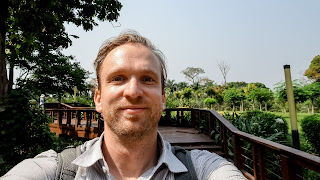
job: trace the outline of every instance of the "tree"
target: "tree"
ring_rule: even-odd
[[[214,99],[212,98],[206,98],[204,101],[204,103],[207,107],[212,109],[212,106],[218,102]]]
[[[318,56],[315,56],[313,60],[312,60],[310,65],[308,69],[306,70],[304,75],[306,76],[310,79],[315,81],[320,82],[320,55],[316,55]]]
[[[28,77],[22,77],[18,78],[17,83],[19,87],[23,87],[30,90],[34,94],[38,95],[43,94],[48,94],[57,95],[59,102],[63,94],[66,93],[73,94],[73,89],[76,85],[79,91],[85,91],[86,89],[85,81],[89,73],[82,68],[78,62],[72,62],[73,58],[69,56],[65,56],[60,53],[56,54],[46,54],[42,56],[35,57],[36,61],[40,61],[35,63],[36,67],[31,66],[31,68],[25,71],[32,75]],[[60,73],[65,72],[67,73]]]
[[[255,110],[254,99],[253,100],[251,96],[249,97],[250,92],[257,88],[253,83],[249,83],[243,90],[244,90],[244,96],[248,99],[252,101],[252,109]]]
[[[185,82],[179,82],[177,85],[177,90],[182,90],[187,87],[188,87],[188,84]]]
[[[177,83],[176,85],[175,80],[172,80],[168,79],[167,81],[166,79],[165,86],[167,88],[169,88],[171,93],[172,93],[177,90]]]
[[[232,67],[228,64],[227,63],[224,59],[223,61],[217,63],[220,70],[223,76],[224,80],[224,85],[227,85],[227,79],[226,81],[227,75],[228,73],[231,68]]]
[[[0,107],[5,109],[0,111],[0,127],[1,131],[0,136],[0,177],[15,165],[26,158],[31,158],[43,151],[49,149],[55,149],[55,135],[51,133],[48,124],[51,120],[42,113],[42,110],[35,108],[30,102],[31,94],[29,90],[19,88],[11,91],[4,99],[4,101],[0,101]]]
[[[40,0],[26,1],[4,0],[1,5],[0,12],[0,85],[0,96],[5,96],[10,89],[12,89],[13,81],[13,69],[16,65],[21,68],[27,67],[33,63],[31,57],[38,54],[53,54],[58,51],[71,45],[71,37],[78,37],[73,35],[69,35],[65,30],[64,25],[66,23],[73,23],[78,26],[82,26],[84,30],[92,30],[97,24],[97,20],[103,21],[107,20],[110,21],[117,20],[122,5],[117,0],[103,1],[96,1],[90,0],[86,1],[80,0],[75,1],[55,0],[42,1]],[[8,79],[6,66],[9,65],[9,79]],[[11,53],[5,54],[5,50]]]
[[[302,86],[302,91],[306,92],[307,98],[311,100],[311,107],[312,111],[311,109],[312,114],[314,114],[314,103],[316,99],[320,96],[320,84],[319,82],[315,82],[304,86],[303,88]]]
[[[205,87],[212,87],[216,85],[213,80],[212,80],[207,77],[203,77],[205,78],[201,78],[199,82],[199,84]]]
[[[187,67],[189,68],[187,68],[181,72],[186,76],[186,78],[192,82],[193,85],[196,82],[198,82],[198,77],[200,74],[204,74],[205,73],[203,69],[201,68]]]
[[[306,91],[304,91],[302,84],[296,80],[294,80],[293,83],[293,91],[295,103],[300,103],[304,102],[308,99],[308,95]],[[276,94],[276,98],[281,101],[282,101],[283,105],[287,102],[287,93],[286,89],[285,82],[280,82],[276,84],[275,88]]]
[[[233,87],[238,89],[241,88],[245,87],[249,84],[243,81],[241,82],[231,82],[227,83],[228,88],[233,88]]]
[[[267,112],[267,102],[273,98],[273,93],[270,89],[266,88],[257,88],[253,90],[249,93],[248,97],[249,99],[253,99],[257,101],[258,102],[259,102],[260,107],[260,111],[262,111],[262,103],[265,102],[265,108]]]
[[[236,103],[239,103],[242,97],[241,98],[241,94],[239,90],[239,89],[234,88],[230,88],[226,90],[224,97],[224,101],[225,101],[230,104],[232,105],[233,109],[233,111],[235,111],[235,107]]]

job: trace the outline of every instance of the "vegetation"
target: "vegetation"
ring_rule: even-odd
[[[53,67],[48,69],[47,65],[60,66],[64,63],[68,63],[72,66],[68,60],[72,57],[65,56],[60,52],[72,44],[71,37],[76,38],[78,37],[67,33],[63,24],[68,23],[72,23],[78,26],[82,26],[85,31],[91,30],[97,25],[97,21],[110,21],[117,20],[122,5],[117,0],[103,1],[95,1],[91,0],[87,1],[79,0],[75,1],[57,0],[42,1],[38,0],[30,1],[26,1],[4,0],[1,5],[0,12],[0,70],[0,77],[1,81],[0,96],[4,96],[12,89],[13,81],[13,68],[18,67],[30,77],[39,73],[43,74],[48,73],[53,76],[51,80],[59,79],[58,74],[68,74],[68,69],[64,69],[63,73],[50,74],[50,70],[54,70],[57,72]],[[34,79],[41,83],[41,78],[40,76]],[[9,66],[9,80],[7,76],[7,66]],[[57,58],[61,63],[53,61]],[[34,67],[36,72],[32,71]],[[63,79],[69,81],[71,79]],[[81,83],[76,85],[81,85]]]
[[[43,151],[48,149],[55,148],[55,135],[51,133],[47,123],[51,121],[44,115],[40,109],[30,104],[29,99],[31,98],[31,94],[28,90],[24,89],[16,89],[12,90],[5,100],[1,102],[0,117],[1,117],[0,124],[0,137],[1,141],[0,146],[0,175],[4,174],[4,173],[10,169],[16,164],[26,158],[34,157],[37,154]]]
[[[307,116],[306,117],[302,119],[301,124],[302,130],[306,139],[307,145],[307,151],[311,153],[314,153],[319,156],[320,152],[320,130],[319,132],[320,126],[320,115],[318,114],[315,115]]]
[[[77,26],[81,26],[86,31],[91,30],[97,25],[97,21],[115,21],[119,16],[119,12],[122,7],[121,3],[116,0],[105,1],[81,0],[70,1],[62,0],[54,0],[42,1],[38,0],[26,1],[5,0],[1,3],[0,11],[0,119],[0,176],[14,165],[25,158],[32,157],[40,152],[51,148],[59,150],[62,143],[55,138],[50,131],[47,124],[52,120],[47,118],[41,110],[35,105],[39,98],[40,94],[45,94],[53,100],[62,101],[61,99],[70,100],[76,85],[80,96],[72,102],[79,100],[84,96],[92,92],[92,83],[85,83],[87,78],[88,74],[72,56],[65,56],[61,51],[72,44],[71,38],[77,38],[77,36],[67,33],[64,25],[71,22]],[[23,73],[17,80],[16,89],[13,89],[13,70],[16,66]]]
[[[320,55],[316,55],[318,56],[315,56],[313,60],[312,60],[310,65],[308,69],[306,70],[304,75],[308,77],[308,78],[313,80],[317,82],[320,82]]]
[[[268,113],[259,111],[249,111],[251,112],[247,112],[239,114],[238,114],[234,112],[230,114],[231,113],[224,113],[224,117],[228,120],[236,127],[241,131],[246,132],[265,139],[276,142],[284,144],[286,144],[287,137],[288,133],[288,127],[287,122],[283,120],[281,116],[276,115],[272,113]]]

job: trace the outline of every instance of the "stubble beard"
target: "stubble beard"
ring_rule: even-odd
[[[119,139],[121,141],[127,144],[134,144],[140,141],[144,140],[157,130],[159,120],[160,120],[162,110],[159,104],[153,109],[148,109],[149,111],[142,117],[139,115],[133,115],[125,114],[121,111],[122,105],[116,105],[113,109],[108,111],[105,117],[106,124],[110,129]]]

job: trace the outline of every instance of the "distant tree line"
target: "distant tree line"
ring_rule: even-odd
[[[284,81],[276,84],[274,90],[272,90],[259,82],[224,82],[223,85],[219,85],[206,77],[201,79],[200,75],[205,73],[203,69],[199,68],[189,67],[182,71],[182,72],[190,82],[175,82],[175,80],[167,80],[166,85],[167,107],[184,107],[207,108],[214,109],[220,111],[247,111],[254,110],[267,111],[284,112],[288,111],[286,89]],[[315,112],[319,112],[320,102],[320,56],[318,55],[313,59],[309,68],[305,72],[305,76],[309,78],[310,82],[304,82],[296,80],[293,81],[293,89],[297,110],[300,112],[308,112],[314,114]]]

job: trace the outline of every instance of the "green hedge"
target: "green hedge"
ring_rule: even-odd
[[[301,120],[301,127],[304,134],[305,138],[307,142],[307,146],[309,153],[314,153],[318,155],[320,154],[320,115],[319,114],[308,116],[307,116]]]

